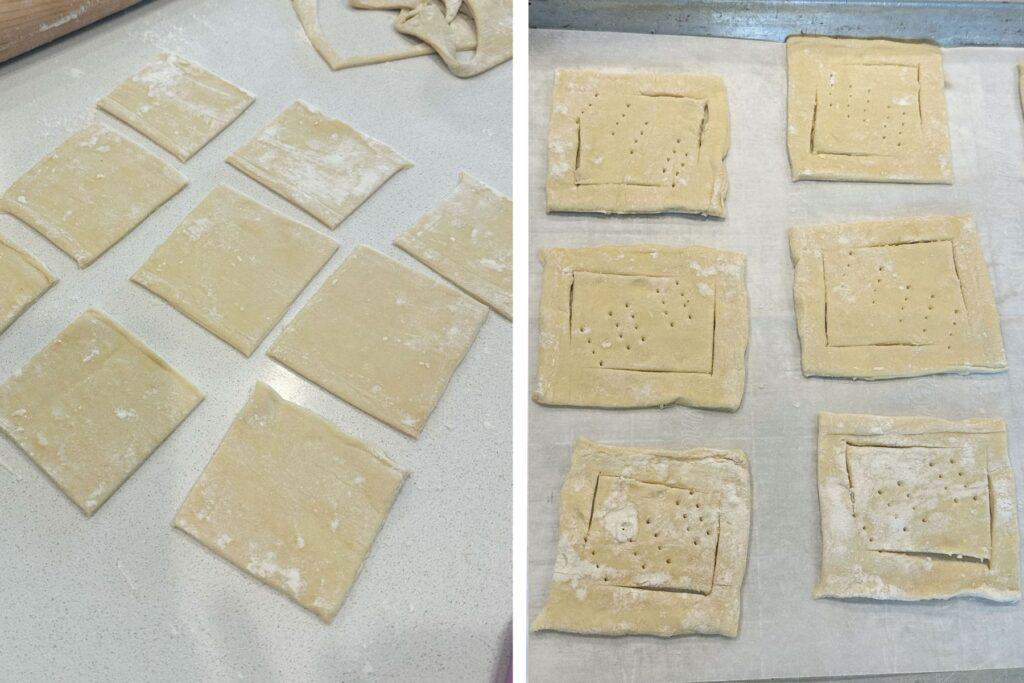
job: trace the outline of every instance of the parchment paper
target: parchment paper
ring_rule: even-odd
[[[1001,606],[969,598],[916,604],[811,599],[821,550],[816,480],[816,414],[822,410],[951,417],[1000,416],[1006,418],[1018,490],[1024,490],[1024,229],[1024,127],[1015,74],[1024,49],[944,49],[955,185],[942,186],[790,181],[785,143],[786,77],[784,45],[777,43],[670,36],[535,30],[531,32],[530,210],[531,382],[536,378],[536,331],[541,269],[535,254],[540,247],[628,243],[703,244],[747,253],[751,324],[745,401],[737,413],[725,414],[679,407],[620,411],[530,406],[529,616],[534,618],[546,599],[556,550],[559,490],[567,470],[573,442],[579,435],[606,442],[678,448],[692,446],[741,448],[750,456],[754,496],[751,540],[739,637],[627,638],[586,637],[557,633],[532,634],[529,646],[529,667],[532,680],[683,681],[962,670],[1024,666],[1024,604]],[[943,376],[875,382],[803,378],[800,367],[786,229],[794,224],[966,211],[975,214],[995,287],[1010,371],[999,375]],[[626,67],[713,73],[725,79],[731,111],[732,147],[726,161],[731,187],[724,221],[680,216],[626,217],[545,213],[546,146],[553,70],[560,66]]]
[[[511,193],[511,63],[471,79],[455,78],[438,58],[429,56],[332,73],[308,42],[288,0],[165,0],[140,6],[0,67],[0,187],[5,187],[88,119],[99,119],[182,171],[191,184],[84,271],[46,240],[11,216],[0,215],[0,233],[30,251],[62,280],[0,337],[0,380],[9,376],[89,305],[97,305],[144,340],[206,393],[205,401],[90,520],[85,518],[9,440],[0,436],[0,681],[216,681],[493,680],[507,669],[511,592],[511,324],[491,313],[418,440],[412,440],[300,378],[264,355],[282,328],[358,244],[368,244],[420,273],[433,274],[390,242],[454,189],[463,169],[504,193]],[[175,513],[258,379],[385,453],[411,471],[346,602],[330,626],[170,527]],[[190,210],[220,182],[339,242],[340,248],[251,358],[246,358],[128,279]],[[334,232],[223,161],[298,97],[385,143],[416,164],[390,180]],[[256,101],[239,119],[185,164],[95,107],[95,101],[163,50],[175,51],[254,93]],[[322,2],[324,29],[339,46],[361,53],[409,44],[391,28],[391,13],[354,11],[341,1]]]

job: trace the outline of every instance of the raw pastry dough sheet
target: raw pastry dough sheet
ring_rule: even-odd
[[[743,450],[750,460],[753,506],[750,546],[738,638],[608,638],[544,632],[530,635],[529,664],[533,680],[723,680],[1024,667],[1024,604],[1000,605],[968,598],[912,604],[811,598],[820,564],[820,520],[817,492],[817,412],[824,411],[953,418],[1002,417],[1007,423],[1010,456],[1019,489],[1024,483],[1024,400],[1024,345],[1024,259],[1019,224],[1024,208],[1024,133],[1016,65],[1024,60],[1024,50],[967,48],[943,50],[955,185],[947,186],[790,181],[786,142],[786,48],[779,43],[669,36],[537,30],[531,32],[530,223],[530,387],[535,386],[538,312],[542,267],[536,256],[539,248],[655,243],[700,245],[746,252],[750,318],[746,397],[736,414],[677,407],[616,411],[530,405],[529,619],[536,617],[545,601],[557,551],[559,496],[577,436],[600,442],[673,449],[700,447]],[[791,226],[898,216],[968,212],[975,215],[999,310],[1010,371],[994,375],[938,376],[871,382],[802,377],[793,299],[793,273],[787,234]],[[608,217],[544,213],[548,123],[554,70],[559,67],[653,69],[720,75],[728,91],[732,142],[725,163],[730,183],[728,218],[721,220],[673,216]]]
[[[5,381],[90,305],[105,311],[202,390],[206,398],[91,518],[87,518],[12,441],[0,435],[0,549],[0,564],[2,679],[57,679],[99,670],[112,680],[397,680],[503,681],[511,646],[507,633],[511,619],[512,325],[491,312],[418,439],[413,440],[303,379],[266,356],[268,346],[357,245],[365,244],[442,285],[446,281],[391,242],[449,194],[463,170],[506,196],[512,193],[511,63],[469,79],[455,78],[436,56],[338,72],[329,71],[302,32],[290,3],[241,0],[148,2],[0,67],[0,192],[70,135],[97,119],[179,171],[190,183],[86,270],[22,221],[0,213],[1,237],[38,260],[59,280],[0,334],[0,382]],[[175,515],[259,381],[380,451],[410,473],[341,609],[329,624],[171,527]],[[189,213],[218,185],[230,187],[341,246],[248,358],[130,279]],[[385,142],[418,164],[393,178],[335,232],[223,161],[298,98]],[[184,164],[130,127],[95,106],[97,100],[164,51],[179,54],[256,96],[242,115]],[[361,12],[322,0],[321,22],[356,55],[408,45],[388,12]],[[395,116],[396,92],[405,113]]]

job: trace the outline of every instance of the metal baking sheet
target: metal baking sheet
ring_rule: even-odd
[[[85,308],[95,304],[130,329],[206,392],[206,400],[91,519],[86,519],[9,439],[0,438],[0,672],[2,680],[409,680],[489,680],[505,675],[511,612],[511,324],[492,312],[418,440],[409,439],[288,371],[264,355],[280,324],[249,360],[127,279],[215,184],[224,183],[339,241],[340,250],[287,313],[288,321],[357,244],[368,244],[420,272],[431,273],[390,241],[454,188],[463,169],[505,193],[511,193],[511,69],[508,63],[473,79],[457,79],[433,56],[331,73],[307,41],[287,0],[164,0],[143,5],[0,67],[0,187],[5,187],[73,131],[95,117],[179,168],[191,184],[85,271],[13,216],[0,215],[0,233],[40,258],[61,281],[0,337],[0,380],[16,370]],[[171,519],[258,379],[382,450],[411,472],[344,607],[330,626],[171,528]],[[334,232],[225,163],[224,158],[298,97],[387,143],[416,165],[393,178]],[[251,91],[257,100],[236,122],[183,165],[148,140],[93,107],[96,100],[164,49],[178,52]],[[341,48],[364,52],[407,43],[390,29],[391,13],[360,13],[337,2],[324,4],[324,29]]]
[[[535,255],[541,247],[628,243],[699,244],[742,251],[747,255],[751,322],[745,400],[737,413],[720,413],[677,406],[638,410],[603,410],[531,405],[529,417],[529,617],[537,615],[547,596],[558,540],[558,500],[574,440],[581,436],[603,442],[675,448],[699,446],[743,449],[750,458],[754,498],[751,538],[739,637],[611,638],[544,632],[530,636],[528,659],[532,680],[681,681],[779,678],[1024,667],[1024,604],[999,605],[969,598],[911,604],[811,599],[821,551],[816,478],[816,413],[823,411],[934,415],[952,418],[1001,415],[1008,423],[1011,456],[1020,492],[1024,492],[1024,279],[1024,127],[1015,66],[1024,59],[1022,49],[962,48],[944,50],[955,184],[949,186],[790,181],[786,146],[786,74],[783,44],[715,38],[536,30],[531,32],[530,212],[531,382],[536,378],[536,331],[541,269]],[[792,225],[952,212],[975,214],[994,284],[1010,370],[997,375],[941,376],[873,382],[802,377],[795,323],[787,230]],[[732,142],[726,163],[730,186],[725,220],[672,215],[611,217],[545,213],[546,145],[554,68],[574,66],[669,70],[721,75],[729,96]]]
[[[781,41],[791,34],[835,35],[913,39],[926,37],[944,46],[984,45],[989,46],[1024,46],[1024,3],[1019,0],[996,2],[985,0],[918,0],[912,1],[840,0],[531,0],[530,28],[589,30],[727,37]]]

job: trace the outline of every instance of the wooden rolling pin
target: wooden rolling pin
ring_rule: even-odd
[[[141,0],[0,0],[0,63],[83,27],[139,2]]]

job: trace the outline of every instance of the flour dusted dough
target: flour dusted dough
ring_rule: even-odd
[[[89,309],[67,327],[54,341],[34,356],[25,367],[0,386],[0,426],[86,515],[92,515],[174,430],[202,399],[202,393],[134,336],[98,310]]]
[[[952,183],[953,179],[945,99],[941,51],[934,45],[871,39],[847,39],[795,36],[787,39],[789,88],[787,141],[793,179],[841,180],[922,183]]]
[[[84,269],[187,184],[187,180],[169,165],[102,124],[93,124],[69,138],[13,184],[3,195],[0,206],[38,231],[74,259]]]
[[[954,421],[925,417],[891,417],[821,413],[818,420],[818,479],[822,524],[822,566],[814,597],[868,598],[902,600],[940,599],[963,595],[1005,602],[1019,600],[1019,544],[1015,482],[1008,456],[1006,426],[1002,419],[977,419]]]
[[[56,282],[56,278],[47,270],[45,266],[29,254],[0,236],[0,282],[4,283],[0,291],[0,334]]]
[[[271,345],[268,355],[311,381],[402,432],[417,437],[457,367],[471,346],[486,316],[487,308],[452,287],[409,269],[370,248],[358,246]]]
[[[257,181],[286,198],[315,217],[329,227],[335,228],[397,172],[412,165],[387,146],[358,132],[339,120],[330,118],[303,102],[297,101],[286,109],[257,136],[228,157],[228,162]]]
[[[467,174],[460,173],[457,189],[396,240],[395,244],[479,300],[487,304],[506,318],[512,320],[512,201]]]
[[[457,54],[460,48],[457,40],[458,34],[451,30],[453,10],[453,4],[446,2],[443,7],[436,2],[427,1],[421,2],[411,9],[403,9],[396,20],[395,27],[399,32],[419,39],[433,47],[454,75],[465,78],[475,76],[511,59],[513,42],[512,0],[463,0],[462,9],[473,18],[476,29],[476,42],[474,54],[466,60],[460,60]]]
[[[822,226],[793,228],[790,233],[791,254],[795,265],[794,292],[804,375],[875,379],[944,373],[997,372],[1007,368],[994,296],[974,222],[970,216],[934,216]]]
[[[311,44],[332,70],[336,70],[420,56],[435,54],[434,48],[424,42],[407,48],[390,52],[347,57],[340,54],[333,48],[320,26],[318,15],[318,0],[292,0],[294,8],[305,33]],[[462,13],[447,20],[445,32],[451,34],[451,39],[459,51],[476,48],[475,27],[473,21]],[[377,2],[369,2],[354,0],[349,3],[352,7],[364,9],[403,9],[416,7],[420,1],[385,0]],[[423,0],[423,4],[430,4],[436,0]]]
[[[174,525],[223,558],[330,622],[335,616],[356,579],[407,473],[364,443],[338,430],[335,426],[314,413],[283,399],[266,385],[258,382],[247,405],[242,409],[175,517]]]
[[[549,135],[547,198],[547,211],[580,211],[610,213],[644,213],[677,212],[725,216],[724,201],[728,186],[723,160],[729,147],[729,114],[724,84],[719,77],[671,73],[638,73],[569,69],[556,71]]]
[[[154,252],[132,279],[165,300],[181,312],[247,356],[251,355],[296,298],[337,249],[334,241],[224,186],[218,186],[188,215],[167,241]]]
[[[117,86],[110,94],[99,101],[97,106],[123,121],[181,160],[186,161],[235,120],[254,101],[252,95],[192,62],[174,54],[165,52],[134,75]]]
[[[697,246],[640,245],[540,250],[544,269],[540,311],[539,365],[535,401],[548,404],[609,407],[646,407],[676,403],[698,407],[736,411],[743,398],[748,324],[744,255]]]
[[[737,450],[694,449],[679,451],[610,446],[579,439],[574,449],[571,466],[562,489],[558,553],[547,603],[532,625],[533,630],[553,630],[606,635],[648,635],[717,634],[736,637],[739,625],[741,589],[746,566],[751,508],[750,478],[745,454]]]

